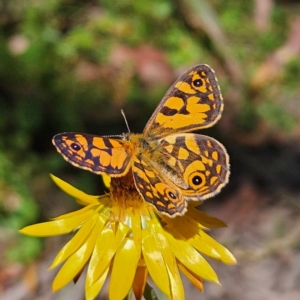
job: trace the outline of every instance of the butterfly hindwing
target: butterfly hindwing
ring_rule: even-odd
[[[132,157],[133,147],[130,142],[126,140],[103,137],[89,134],[73,133],[62,133],[54,136],[52,141],[58,152],[69,162],[73,165],[80,168],[85,169],[97,174],[102,174],[104,173],[113,176],[121,176],[126,174],[130,165],[129,163]]]
[[[141,154],[141,155],[135,157],[133,163],[133,175],[136,187],[139,192],[144,200],[154,206],[160,213],[173,217],[178,215],[182,215],[185,213],[187,204],[182,195],[179,188],[171,182],[168,178],[164,176],[160,169],[156,169],[153,165],[151,161]]]
[[[211,137],[189,133],[184,134],[174,134],[161,139],[159,142],[159,148],[160,156],[164,158],[160,168],[162,173],[167,174],[167,177],[179,187],[186,201],[193,200],[204,200],[217,194],[227,184],[230,172],[229,169],[229,157],[223,145]]]

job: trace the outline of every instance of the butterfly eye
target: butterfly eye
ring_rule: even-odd
[[[81,148],[81,146],[76,143],[72,143],[71,146],[71,148],[75,151],[79,151]]]
[[[201,79],[197,79],[193,81],[193,84],[195,87],[199,87],[203,85],[201,84],[203,84]]]
[[[192,183],[196,186],[200,185],[202,182],[202,178],[198,175],[194,176],[192,179]]]

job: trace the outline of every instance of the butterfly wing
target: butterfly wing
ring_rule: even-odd
[[[97,174],[107,174],[115,177],[124,175],[128,172],[133,152],[134,151],[133,146],[129,141],[120,139],[115,139],[88,134],[74,133],[62,133],[55,135],[52,141],[57,150],[63,157],[67,161],[73,165],[80,168],[85,169]]]
[[[147,157],[141,154],[134,157],[132,171],[133,169],[133,175],[136,187],[139,192],[144,200],[152,205],[161,213],[169,216],[170,217],[174,217],[178,215],[182,215],[186,212],[186,208],[187,204],[179,188],[171,181],[157,168],[153,165],[153,161],[150,161]]]
[[[144,134],[148,137],[158,138],[178,132],[187,132],[198,129],[210,127],[216,123],[220,118],[223,110],[223,100],[218,82],[214,70],[207,65],[198,65],[190,69],[180,76],[167,92],[149,120],[144,130]]]
[[[225,186],[228,181],[230,172],[229,169],[229,157],[223,145],[214,139],[210,137],[202,135],[188,133],[186,134],[175,134],[158,140],[160,147],[158,148],[160,152],[159,156],[164,158],[159,160],[161,172],[165,174],[180,190],[185,200],[204,200],[217,194]]]

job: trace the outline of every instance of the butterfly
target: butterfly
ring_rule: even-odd
[[[88,170],[97,174],[107,174],[112,177],[126,176],[131,171],[135,185],[142,198],[156,208],[159,213],[172,217],[183,215],[186,211],[188,201],[202,201],[217,194],[228,183],[229,173],[229,157],[223,145],[211,137],[188,132],[210,127],[220,119],[224,105],[218,81],[212,68],[207,65],[201,64],[190,69],[180,76],[170,88],[159,104],[146,125],[142,134],[126,133],[117,137],[109,137],[80,133],[62,133],[55,135],[52,141],[57,150],[65,160],[77,167]]]

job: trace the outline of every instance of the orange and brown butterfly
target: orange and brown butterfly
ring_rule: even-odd
[[[63,133],[55,135],[52,142],[64,159],[77,167],[85,169],[97,174],[106,174],[112,177],[125,176],[128,172],[132,172],[136,188],[144,200],[154,206],[157,211],[170,217],[182,215],[186,212],[188,200],[201,201],[218,194],[228,181],[229,175],[229,157],[223,145],[211,137],[186,132],[211,127],[220,119],[224,107],[223,100],[215,73],[208,65],[197,65],[180,76],[167,92],[146,125],[142,134],[125,133],[117,138],[99,136],[81,133]]]

